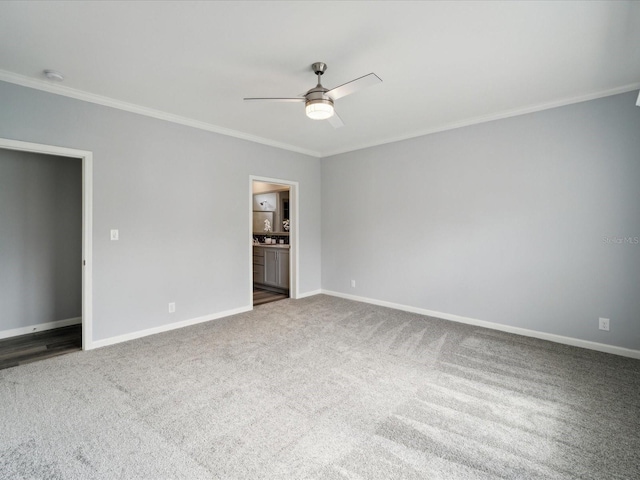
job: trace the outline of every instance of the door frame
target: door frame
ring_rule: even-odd
[[[297,299],[299,294],[299,200],[299,183],[295,181],[260,176],[250,175],[249,180],[248,211],[249,239],[253,238],[253,181],[284,185],[289,187],[290,228],[289,233],[290,254],[289,271],[290,282],[289,297],[293,299]],[[250,246],[249,279],[249,286],[248,290],[249,298],[249,304],[253,306],[253,266],[252,262],[253,252],[252,242],[249,242]]]
[[[93,152],[56,146],[0,138],[0,149],[76,158],[82,160],[82,273],[82,350],[88,350],[92,348],[92,246],[92,214],[93,208],[92,204],[93,188],[92,180],[93,176]]]

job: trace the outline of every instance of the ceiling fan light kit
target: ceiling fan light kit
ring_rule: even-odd
[[[334,110],[333,103],[331,99],[326,99],[322,98],[320,99],[316,99],[308,100],[305,105],[305,111],[308,118],[315,120],[324,120],[329,118],[334,115]]]
[[[335,111],[333,102],[337,99],[355,92],[371,85],[382,82],[380,78],[373,73],[366,75],[329,90],[322,86],[321,81],[321,77],[327,69],[327,65],[323,62],[316,62],[311,65],[312,70],[318,76],[318,83],[315,87],[307,91],[305,95],[292,98],[244,98],[245,101],[265,101],[288,102],[305,102],[305,113],[310,119],[317,120],[323,120],[328,119],[334,128],[339,128],[345,125]]]

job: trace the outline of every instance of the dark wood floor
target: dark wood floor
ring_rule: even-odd
[[[82,325],[73,325],[69,326],[0,340],[0,369],[8,368],[76,351],[81,350],[82,346]]]
[[[281,300],[289,298],[289,295],[287,294],[278,293],[267,290],[261,289],[254,287],[253,292],[253,305],[255,306],[263,304]]]

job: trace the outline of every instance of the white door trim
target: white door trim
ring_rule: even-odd
[[[13,150],[50,155],[78,158],[82,161],[83,192],[82,247],[83,251],[82,288],[82,350],[88,350],[92,348],[92,210],[92,197],[93,193],[92,178],[93,156],[92,152],[56,146],[40,144],[0,138],[0,149]]]
[[[248,239],[251,239],[253,235],[253,217],[252,213],[253,207],[253,181],[285,185],[289,186],[290,224],[289,240],[290,244],[290,289],[289,296],[293,299],[297,299],[299,294],[299,183],[295,181],[250,175],[249,178],[249,201],[248,216],[249,234]],[[249,262],[249,305],[253,305],[253,277],[252,262]],[[253,248],[248,240],[250,251],[250,259],[253,255]]]

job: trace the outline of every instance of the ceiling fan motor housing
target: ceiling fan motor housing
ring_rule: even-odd
[[[333,101],[325,92],[329,91],[321,86],[320,88],[316,87],[316,88],[309,90],[305,96],[306,100],[306,106],[310,103],[325,103],[333,106]]]

